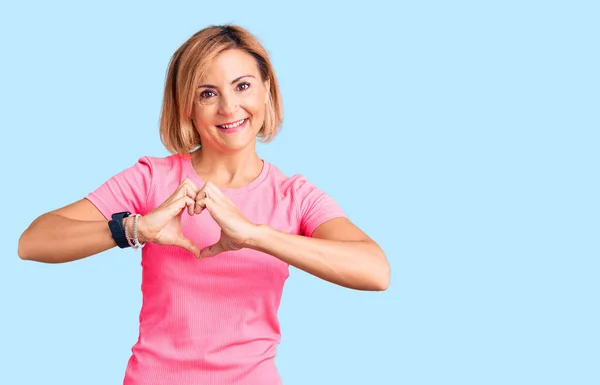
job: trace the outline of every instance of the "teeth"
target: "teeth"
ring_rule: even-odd
[[[235,122],[231,124],[223,125],[219,126],[227,129],[231,128],[234,128],[244,123],[245,119],[242,119],[242,120]]]

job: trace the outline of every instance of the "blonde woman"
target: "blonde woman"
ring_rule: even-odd
[[[334,200],[301,175],[287,177],[274,165],[262,160],[255,151],[257,138],[267,142],[274,138],[282,121],[282,104],[277,79],[266,51],[252,35],[240,26],[210,26],[196,33],[174,53],[168,69],[160,127],[161,139],[172,155],[162,158],[147,156],[107,181],[81,200],[38,217],[20,237],[18,253],[21,259],[49,263],[64,263],[97,254],[114,247],[142,249],[142,307],[140,315],[139,339],[133,348],[124,379],[125,385],[256,384],[281,384],[274,360],[280,335],[277,312],[290,265],[335,284],[359,290],[386,290],[390,279],[390,269],[384,253],[374,241],[350,221]],[[355,199],[363,199],[370,192],[358,189]]]

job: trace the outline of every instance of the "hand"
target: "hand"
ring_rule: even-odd
[[[151,212],[139,219],[138,224],[138,237],[141,242],[149,242],[162,245],[171,245],[181,247],[187,250],[198,257],[200,253],[200,247],[189,239],[183,235],[181,225],[181,215],[186,207],[189,215],[199,214],[203,209],[203,201],[204,196],[193,182],[186,178],[169,198],[159,206]]]
[[[222,252],[241,249],[246,246],[260,226],[251,222],[242,214],[231,200],[223,194],[221,190],[211,182],[207,182],[199,194],[205,197],[200,199],[200,204],[204,206],[221,229],[221,234],[218,242],[201,250],[199,258],[212,257]]]

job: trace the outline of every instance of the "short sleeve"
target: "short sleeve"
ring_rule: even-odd
[[[296,181],[295,186],[295,191],[296,201],[299,205],[300,223],[300,234],[307,236],[311,236],[316,228],[323,223],[331,219],[340,217],[344,218],[348,217],[334,199],[318,188],[304,177],[300,176]]]
[[[152,166],[148,157],[144,157],[139,159],[137,163],[115,175],[85,197],[89,201],[96,206],[106,219],[110,219],[112,214],[119,212],[128,211],[132,213],[146,214],[146,204],[152,184]]]

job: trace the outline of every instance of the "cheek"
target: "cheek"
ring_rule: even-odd
[[[200,126],[210,125],[213,120],[216,113],[216,109],[211,106],[203,106],[203,107],[196,109],[193,114],[195,122]]]
[[[265,97],[264,93],[260,92],[256,92],[255,94],[249,95],[245,98],[245,105],[247,110],[255,117],[262,117],[264,114],[266,106],[265,102]]]

